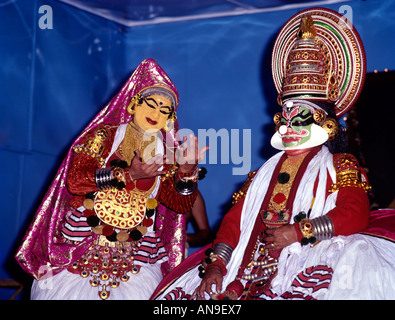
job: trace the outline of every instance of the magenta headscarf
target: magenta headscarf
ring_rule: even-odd
[[[73,197],[66,188],[66,177],[71,165],[73,147],[81,143],[88,132],[100,125],[107,124],[120,124],[130,122],[132,117],[126,110],[132,98],[147,89],[158,87],[166,89],[173,94],[174,110],[177,108],[179,97],[177,89],[163,69],[152,59],[146,59],[139,65],[117,95],[102,109],[74,142],[69,150],[43,200],[16,254],[16,259],[23,269],[37,279],[45,275],[54,275],[65,269],[88,249],[97,236],[93,235],[78,243],[69,243],[65,242],[60,232],[64,222],[65,215],[70,209],[70,201]],[[174,148],[179,145],[174,137],[179,125],[175,123],[174,132],[166,134],[162,133],[167,144],[171,143]],[[165,230],[163,237],[168,239],[175,230]],[[167,209],[168,219],[177,214]],[[185,220],[183,226],[185,234]]]

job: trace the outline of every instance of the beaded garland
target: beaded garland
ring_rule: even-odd
[[[68,269],[70,272],[80,274],[81,277],[86,278],[90,277],[89,283],[93,287],[97,287],[99,297],[104,300],[108,299],[110,292],[109,288],[116,288],[123,282],[127,282],[130,278],[127,273],[137,274],[140,270],[141,266],[134,264],[134,256],[137,250],[138,250],[134,243],[130,243],[109,242],[107,238],[101,235],[98,239],[81,258],[73,263]]]
[[[266,244],[262,243],[261,239],[258,239],[256,243],[253,251],[251,256],[251,260],[245,269],[242,275],[236,278],[236,280],[246,280],[247,282],[244,290],[240,298],[243,300],[248,298],[259,296],[260,291],[261,292],[269,286],[271,281],[277,274],[277,270],[278,260],[270,255],[270,249]]]

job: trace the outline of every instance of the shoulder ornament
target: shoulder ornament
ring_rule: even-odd
[[[235,192],[232,197],[232,204],[236,204],[239,200],[245,197],[248,189],[250,185],[258,170],[254,170],[256,171],[249,172],[246,180],[242,186],[239,191]]]
[[[104,148],[104,141],[108,139],[109,134],[107,128],[103,127],[99,127],[94,131],[94,135],[91,138],[87,139],[85,143],[80,145],[75,146],[73,149],[75,153],[81,153],[86,154],[94,158],[96,158],[100,165],[105,165],[105,160],[102,155]]]
[[[357,160],[353,155],[349,154],[334,154],[334,165],[336,172],[336,183],[332,184],[331,187],[330,192],[334,192],[342,188],[347,187],[355,187],[360,188],[366,191],[370,190],[371,188],[366,179],[361,173],[361,170]]]

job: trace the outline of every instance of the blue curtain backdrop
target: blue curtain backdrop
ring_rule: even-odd
[[[0,244],[0,278],[17,278],[22,275],[13,258],[16,249],[65,153],[74,139],[101,108],[110,100],[141,61],[146,58],[154,58],[167,72],[180,92],[180,104],[178,115],[181,127],[197,133],[210,129],[218,134],[229,132],[229,141],[224,137],[217,139],[217,147],[209,151],[207,160],[217,158],[217,164],[205,163],[208,173],[205,180],[200,182],[200,189],[205,199],[211,227],[215,230],[222,218],[233,194],[246,178],[246,172],[256,169],[275,152],[268,144],[273,131],[272,115],[279,109],[276,103],[276,94],[271,77],[270,62],[272,45],[280,28],[298,9],[256,14],[143,26],[128,28],[65,4],[50,0],[18,1],[0,1],[0,201],[1,205]],[[367,0],[354,0],[327,6],[337,11],[342,3],[351,6],[355,25],[365,46],[368,72],[395,69],[395,1]],[[52,29],[42,29],[39,23],[42,15],[39,10],[42,5],[50,5],[53,14]],[[11,293],[0,291],[0,298],[6,299]],[[243,175],[234,174],[234,168],[242,168]],[[231,129],[240,129],[239,134],[231,137]],[[237,163],[236,154],[243,162]]]

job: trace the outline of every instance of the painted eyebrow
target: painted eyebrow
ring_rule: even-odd
[[[157,101],[152,98],[148,98],[150,97],[144,99],[147,101],[149,101],[147,100],[154,102],[157,107],[158,105],[158,103],[156,102]]]
[[[146,98],[146,101],[152,101],[154,102],[157,107],[158,105],[158,103],[152,98]],[[168,106],[164,105],[159,107],[161,108],[159,109],[165,108],[169,109],[170,113],[172,110],[172,108]]]

